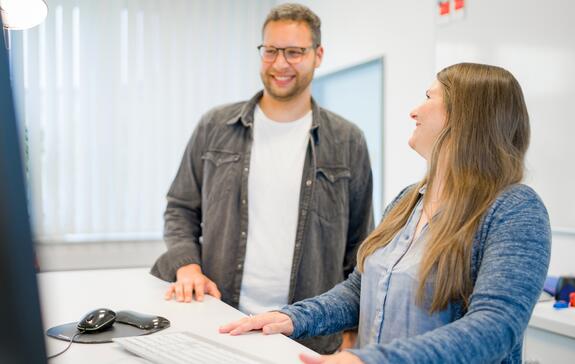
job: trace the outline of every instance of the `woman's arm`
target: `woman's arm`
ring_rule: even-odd
[[[295,338],[301,338],[320,335],[325,335],[341,331],[348,328],[352,328],[357,326],[359,319],[360,291],[361,287],[361,275],[356,269],[349,275],[347,280],[341,283],[322,295],[304,300],[285,307],[279,311],[291,317],[294,326],[294,330],[290,337]]]
[[[333,333],[356,326],[359,318],[359,301],[361,278],[359,272],[355,271],[350,274],[347,280],[339,284],[329,291],[319,296],[302,301],[285,307],[280,311],[273,311],[243,318],[220,327],[218,332],[239,335],[254,330],[262,330],[264,334],[282,333],[293,338],[299,338]]]

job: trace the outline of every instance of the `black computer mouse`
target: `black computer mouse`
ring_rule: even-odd
[[[103,308],[99,308],[88,313],[78,322],[77,327],[78,330],[84,333],[92,333],[104,331],[112,326],[116,319],[116,313],[109,309]]]

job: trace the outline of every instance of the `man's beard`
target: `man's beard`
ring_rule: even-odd
[[[266,91],[270,96],[276,100],[281,101],[289,101],[295,98],[305,91],[311,82],[312,81],[314,72],[312,71],[302,77],[298,78],[298,76],[295,77],[293,86],[291,88],[277,92],[277,88],[273,87],[273,76],[265,74],[261,77]]]

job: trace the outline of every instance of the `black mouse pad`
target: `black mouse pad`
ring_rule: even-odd
[[[103,332],[91,333],[84,333],[79,335],[74,338],[73,342],[80,343],[109,343],[114,338],[137,336],[149,334],[159,331],[165,328],[155,328],[147,330],[138,328],[133,326],[116,322],[113,326]],[[70,341],[72,337],[78,333],[77,326],[78,322],[73,322],[49,328],[46,332],[48,336],[61,340]]]

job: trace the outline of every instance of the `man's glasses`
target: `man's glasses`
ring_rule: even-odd
[[[316,48],[315,46],[307,47],[306,48],[300,47],[289,47],[281,48],[270,46],[261,45],[257,47],[260,54],[261,58],[263,62],[270,63],[275,61],[280,51],[282,51],[287,62],[291,64],[295,64],[301,62],[304,56],[308,51]]]

